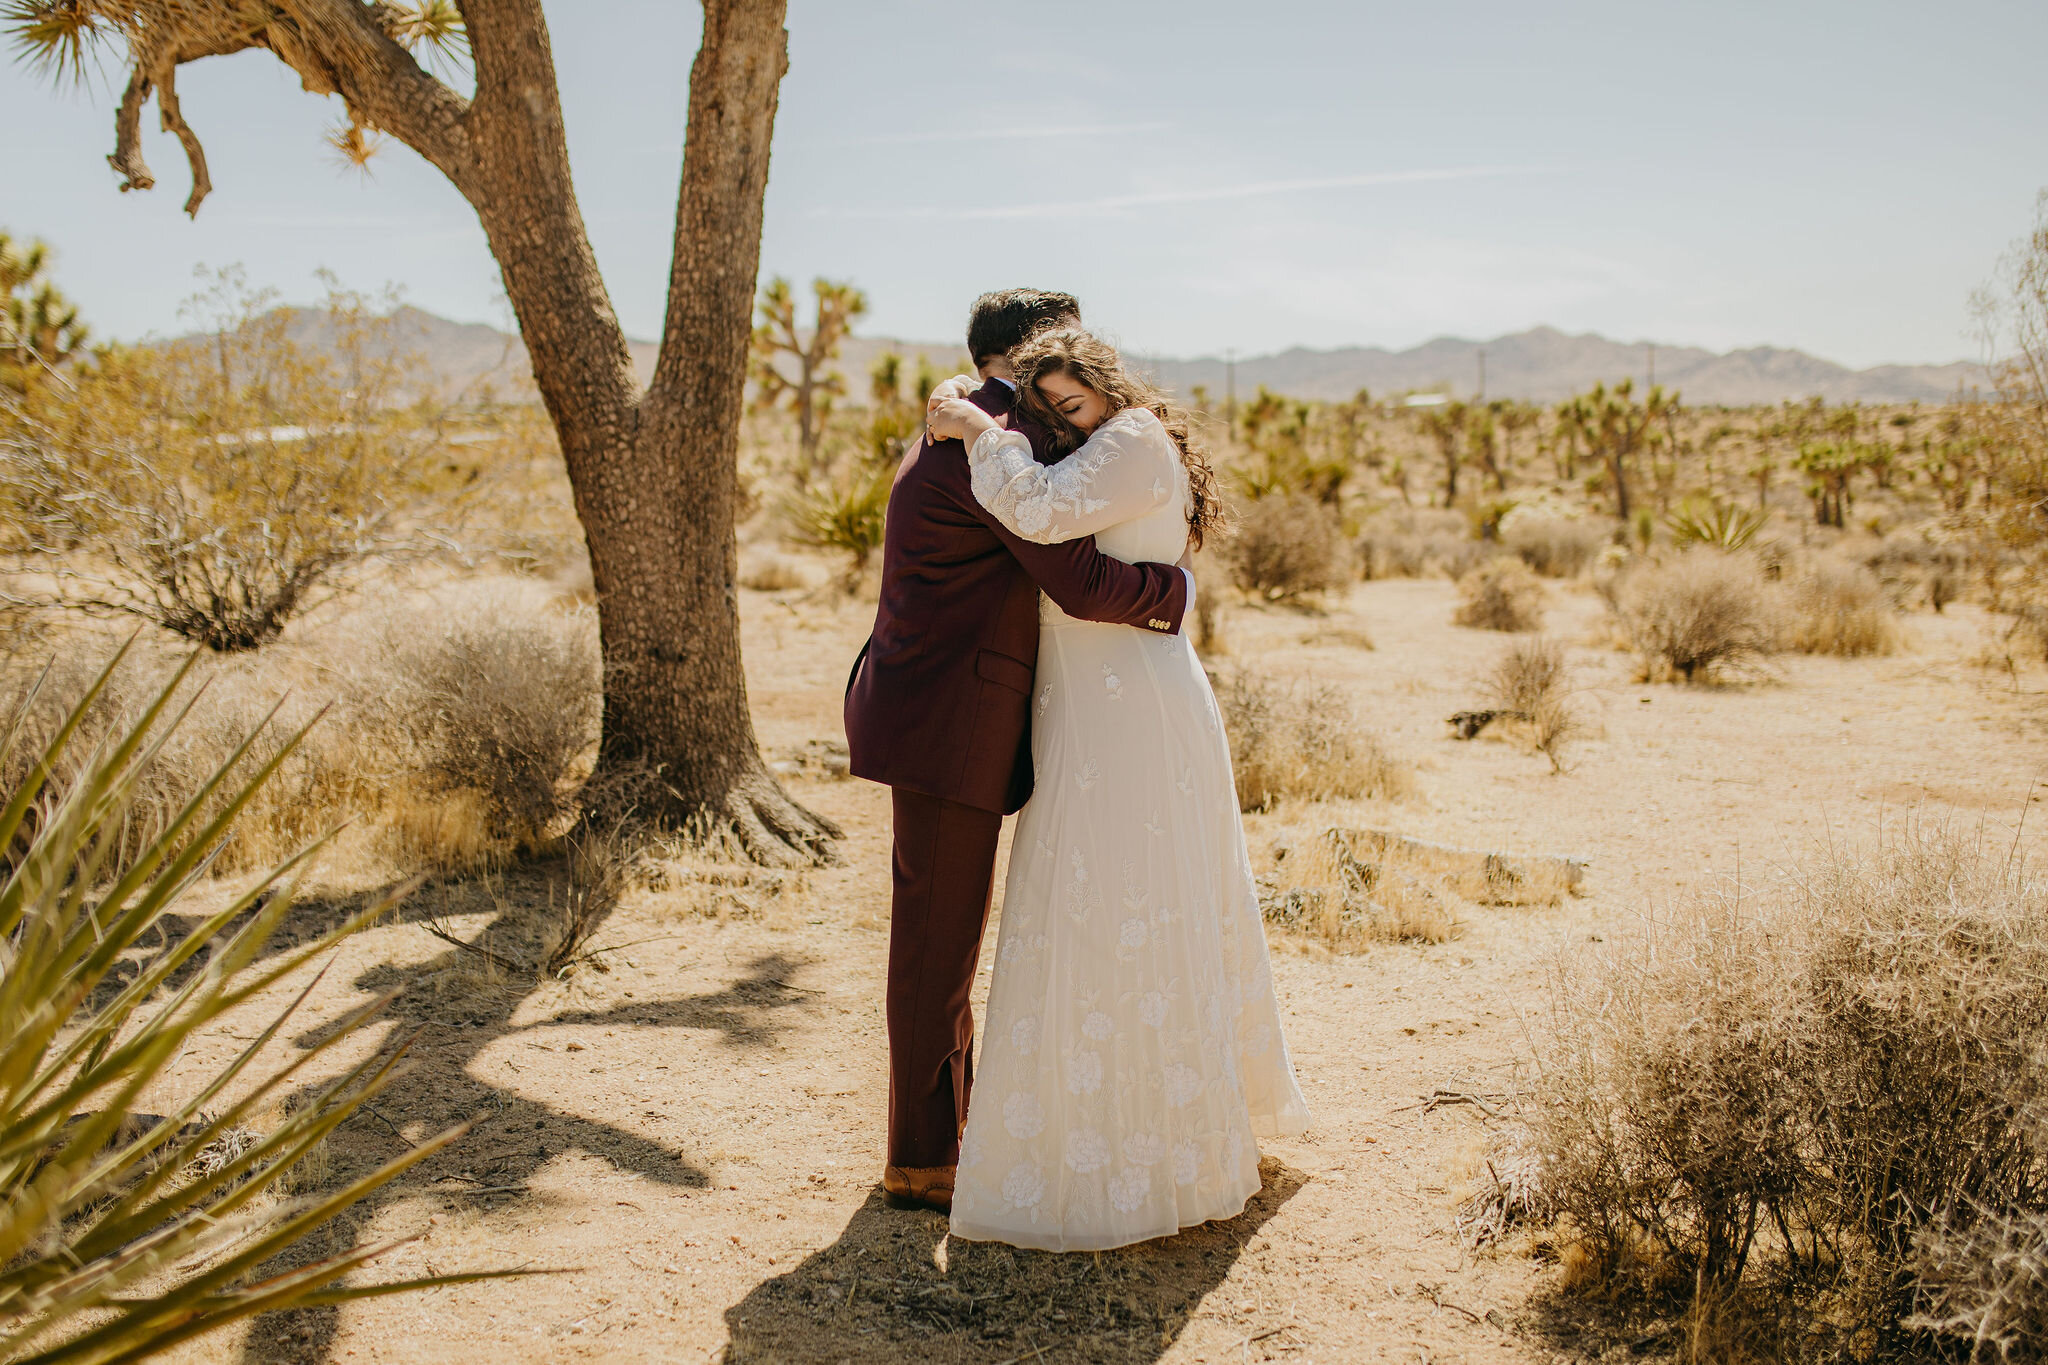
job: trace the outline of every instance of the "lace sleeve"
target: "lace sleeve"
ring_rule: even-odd
[[[1154,413],[1134,407],[1105,421],[1080,448],[1053,466],[1038,464],[1022,434],[997,429],[984,432],[969,452],[973,494],[980,504],[1020,538],[1046,545],[1080,538],[1149,513],[1174,495],[1177,452]]]

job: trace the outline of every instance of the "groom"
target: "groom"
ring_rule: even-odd
[[[972,1078],[971,990],[988,913],[1001,817],[1020,809],[1032,791],[1029,720],[1039,634],[1039,590],[1073,617],[1177,634],[1192,582],[1177,566],[1125,563],[1099,553],[1092,538],[1045,546],[1020,540],[974,500],[962,442],[926,437],[899,467],[888,506],[876,625],[853,667],[844,704],[852,774],[890,786],[893,806],[893,891],[886,1001],[890,1072],[888,1152],[883,1184],[893,1203],[949,1211]],[[1079,303],[1068,294],[1019,287],[985,294],[973,304],[966,345],[984,385],[969,400],[1007,425],[1015,400],[1007,354],[1041,327],[1079,322]],[[1040,460],[1046,459],[1043,431],[1020,424]]]

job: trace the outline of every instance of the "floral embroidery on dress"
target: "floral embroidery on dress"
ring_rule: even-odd
[[[1147,993],[1140,1001],[1138,1009],[1141,1022],[1153,1028],[1161,1027],[1165,1022],[1168,1011],[1168,1001],[1164,994],[1156,990]]]
[[[1144,920],[1132,916],[1121,923],[1119,934],[1119,942],[1122,947],[1129,949],[1138,949],[1146,944],[1150,936],[1149,928]]]
[[[1186,1106],[1200,1091],[1202,1084],[1200,1075],[1193,1068],[1179,1064],[1167,1066],[1163,1076],[1165,1096],[1169,1104],[1177,1108]]]
[[[1039,715],[1043,716],[1049,708],[1053,693],[1053,686],[1049,681],[1042,690],[1038,700],[1037,710]]]
[[[1150,1188],[1150,1173],[1144,1166],[1133,1166],[1126,1168],[1108,1183],[1108,1193],[1111,1201],[1121,1212],[1134,1213],[1142,1204]]]
[[[1165,1159],[1167,1151],[1164,1139],[1152,1133],[1140,1132],[1129,1135],[1122,1144],[1122,1152],[1126,1160],[1138,1166],[1147,1167],[1158,1164]]]
[[[1064,1161],[1071,1169],[1080,1174],[1088,1174],[1107,1165],[1111,1158],[1109,1144],[1101,1134],[1093,1129],[1076,1129],[1069,1133],[1065,1144]]]
[[[1069,1093],[1079,1096],[1091,1095],[1100,1089],[1103,1077],[1103,1064],[1099,1053],[1091,1050],[1073,1053],[1067,1060],[1067,1088]]]
[[[1087,790],[1093,787],[1100,778],[1100,768],[1093,759],[1085,762],[1075,773],[1075,780],[1080,789]]]
[[[1007,1096],[1004,1106],[1004,1130],[1012,1137],[1021,1141],[1036,1137],[1043,1129],[1045,1124],[1043,1109],[1037,1097],[1020,1091]]]
[[[1002,1187],[1003,1198],[1011,1207],[1026,1208],[1035,1210],[1046,1192],[1047,1181],[1037,1166],[1029,1163],[1018,1163],[1006,1174]]]
[[[1148,511],[1167,501],[1173,492],[1155,473],[1149,490],[1129,480],[1111,479],[1110,496],[1096,496],[1094,486],[1105,470],[1122,457],[1127,440],[1144,464],[1154,465],[1163,452],[1157,444],[1157,416],[1138,408],[1112,417],[1076,452],[1050,466],[1038,464],[1022,434],[996,428],[982,433],[968,451],[972,492],[977,502],[1025,539],[1048,544],[1094,530],[1089,520],[1104,512],[1124,513],[1135,496],[1149,498]],[[1071,534],[1062,529],[1079,523]],[[1132,471],[1141,479],[1146,470]]]
[[[1038,1017],[1029,1015],[1018,1018],[1013,1024],[1011,1030],[1012,1045],[1020,1056],[1030,1056],[1037,1050],[1040,1030]]]
[[[1100,1011],[1091,1011],[1086,1017],[1082,1026],[1082,1031],[1085,1036],[1094,1041],[1100,1042],[1108,1039],[1113,1031],[1114,1025],[1110,1016]]]
[[[1164,826],[1159,823],[1159,818],[1156,812],[1144,822],[1145,827],[1149,833],[1156,837],[1164,836],[1166,831]]]
[[[1084,924],[1101,901],[1100,891],[1092,885],[1084,855],[1077,847],[1070,854],[1071,879],[1067,889],[1069,916]]]
[[[1101,668],[1105,689],[1110,700],[1117,701],[1122,700],[1122,682],[1110,664],[1104,663]]]
[[[1184,794],[1191,794],[1193,787],[1193,770],[1190,766],[1177,781],[1178,788]]]
[[[1198,1159],[1198,1150],[1193,1140],[1183,1140],[1174,1147],[1175,1182],[1179,1185],[1193,1185],[1197,1179]]]

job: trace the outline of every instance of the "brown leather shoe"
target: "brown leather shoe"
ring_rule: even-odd
[[[923,1208],[950,1214],[957,1167],[950,1166],[927,1168],[886,1166],[882,1182],[885,1194],[891,1206],[902,1208]]]

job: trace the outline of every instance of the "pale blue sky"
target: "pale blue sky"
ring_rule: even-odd
[[[1796,346],[1854,365],[1969,357],[1967,295],[2030,222],[2035,192],[2048,183],[2048,7],[2037,0],[1723,0],[1719,3],[1307,3],[1303,0],[1044,0],[1028,6],[889,0],[791,0],[791,46],[769,186],[763,272],[853,279],[871,294],[867,334],[949,340],[976,291],[1015,282],[1068,288],[1082,297],[1089,319],[1143,352],[1183,355],[1492,335],[1541,323],[1663,343]],[[432,170],[394,142],[366,180],[337,166],[320,140],[339,103],[308,96],[275,58],[255,52],[184,69],[186,114],[207,142],[216,189],[194,223],[179,214],[188,176],[173,140],[150,134],[156,191],[118,196],[109,168],[112,93],[51,94],[19,67],[0,73],[0,126],[33,133],[0,143],[0,225],[60,247],[59,277],[103,335],[172,330],[195,265],[238,263],[294,300],[314,297],[319,266],[364,289],[395,282],[415,304],[458,319],[508,322],[498,277],[470,210]],[[658,331],[698,9],[686,0],[558,0],[550,5],[579,194],[617,309],[636,336]]]

